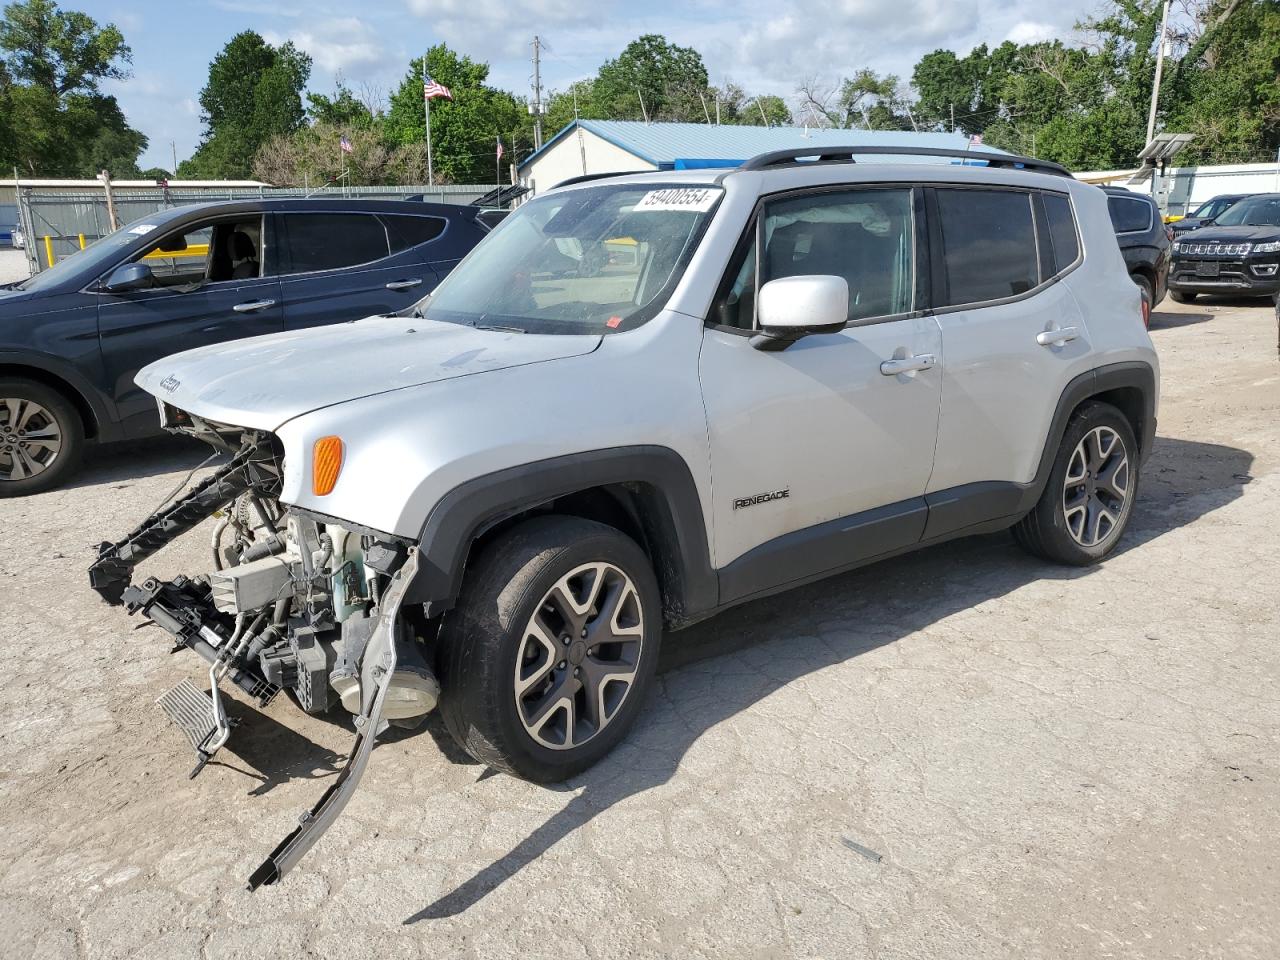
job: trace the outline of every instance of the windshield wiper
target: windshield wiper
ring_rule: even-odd
[[[528,331],[524,328],[513,326],[494,324],[481,324],[477,323],[472,326],[478,330],[519,333],[524,334]]]

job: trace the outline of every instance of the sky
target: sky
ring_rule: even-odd
[[[654,0],[641,4],[610,0],[366,0],[358,4],[313,0],[184,0],[162,5],[106,0],[62,0],[63,9],[80,9],[102,23],[115,22],[133,49],[133,77],[104,85],[119,100],[129,121],[151,139],[140,166],[172,169],[174,148],[180,161],[193,153],[202,133],[197,99],[211,59],[236,32],[253,28],[274,44],[289,39],[313,56],[312,91],[331,92],[339,75],[356,91],[368,86],[387,95],[400,84],[411,58],[440,41],[491,66],[490,83],[522,95],[529,93],[533,34],[545,40],[542,68],[544,88],[555,91],[589,75],[636,37],[652,31],[701,52],[714,85],[733,79],[753,94],[776,93],[791,98],[799,82],[812,78],[832,84],[863,67],[908,77],[919,56],[942,46],[962,54],[978,44],[1071,37],[1074,22],[1096,11],[1101,0],[1059,0],[1053,4],[1008,0]]]

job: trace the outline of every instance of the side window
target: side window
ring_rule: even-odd
[[[973,189],[938,189],[936,193],[942,238],[946,294],[935,297],[937,306],[959,305],[1006,298],[1024,293],[1037,286],[1039,279],[1036,242],[1029,194],[1021,191]]]
[[[863,189],[811,195],[777,201],[767,206],[760,235],[764,250],[760,260],[761,284],[780,278],[799,275],[836,275],[847,280],[850,295],[849,320],[909,312],[913,304],[913,222],[911,189]]]
[[[1114,229],[1117,233],[1144,232],[1151,228],[1153,219],[1152,206],[1147,200],[1117,196],[1108,196],[1108,207]]]
[[[136,259],[149,267],[158,284],[162,286],[169,286],[204,281],[207,277],[210,258],[210,246],[213,234],[213,224],[195,224],[181,233],[168,235]]]
[[[288,272],[294,274],[335,269],[369,263],[386,257],[389,253],[387,230],[378,218],[370,214],[287,213],[282,215],[288,247]]]
[[[1060,273],[1076,261],[1079,255],[1079,240],[1070,199],[1064,195],[1045,192],[1042,196],[1046,216],[1048,232],[1054,256],[1054,273]]]
[[[180,234],[169,234],[134,259],[149,266],[159,286],[168,287],[200,282],[218,282],[252,279],[262,276],[262,217],[258,215],[238,220],[223,220],[194,224]]]
[[[384,215],[380,217],[387,226],[391,253],[398,253],[431,241],[442,234],[446,225],[446,220],[435,217],[396,215]]]

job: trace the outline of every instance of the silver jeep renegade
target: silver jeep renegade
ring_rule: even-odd
[[[187,680],[160,700],[197,749],[197,771],[230,735],[219,688],[231,685],[263,703],[284,688],[310,713],[340,705],[357,718],[350,760],[314,808],[250,878],[251,886],[274,882],[302,856],[346,804],[386,724],[414,725],[436,707],[457,744],[480,762],[535,781],[558,781],[588,768],[625,736],[651,684],[663,635],[738,603],[950,538],[1008,528],[1033,555],[1067,564],[1095,564],[1115,549],[1128,523],[1156,425],[1158,367],[1141,304],[1116,243],[1104,194],[1052,164],[1001,154],[842,147],[815,158],[811,149],[762,155],[735,169],[584,178],[537,197],[508,218],[411,312],[186,351],[142,370],[137,382],[157,396],[166,427],[203,438],[225,454],[223,465],[117,543],[102,545],[89,577],[104,598],[150,618],[208,661],[208,692]],[[139,560],[213,516],[209,571],[131,584]]]

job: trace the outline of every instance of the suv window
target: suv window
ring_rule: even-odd
[[[942,238],[945,294],[935,298],[937,306],[959,305],[1006,298],[1026,293],[1039,283],[1036,240],[1029,194],[1021,191],[986,189],[937,189],[936,194]]]
[[[1079,240],[1070,199],[1063,195],[1044,192],[1042,196],[1046,216],[1048,231],[1054,257],[1053,273],[1059,273],[1075,262],[1079,255]]]
[[[732,285],[718,311],[717,323],[744,329],[755,327],[755,295],[760,285],[779,278],[801,275],[831,275],[843,277],[849,286],[849,321],[905,313],[913,309],[914,273],[914,225],[911,188],[854,190],[808,195],[769,203],[757,228],[757,239],[763,238],[764,254],[758,258],[756,242],[751,244],[737,267]],[[756,279],[757,261],[762,275],[758,285]]]
[[[390,243],[390,250],[392,254],[429,242],[442,234],[446,225],[446,220],[434,217],[399,215],[383,215],[380,217],[387,226]]]
[[[389,256],[388,232],[380,220],[371,214],[305,213],[281,214],[288,245],[289,261],[288,273],[294,274],[335,269],[368,263]]]
[[[256,278],[262,276],[262,216],[256,215],[248,219],[208,221],[192,224],[180,233],[168,234],[133,259],[148,265],[159,286],[169,287],[204,281],[212,283]]]
[[[1117,233],[1144,232],[1151,228],[1153,221],[1153,211],[1151,203],[1146,199],[1108,196],[1108,207],[1113,226]]]

